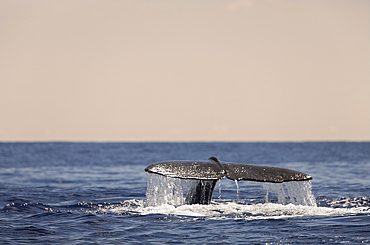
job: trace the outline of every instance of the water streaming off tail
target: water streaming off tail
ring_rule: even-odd
[[[183,180],[175,178],[169,178],[164,176],[153,174],[149,174],[148,178],[146,195],[147,199],[146,205],[151,206],[158,206],[164,204],[177,205],[175,206],[184,204],[183,191],[184,193],[183,186]]]
[[[265,198],[265,202],[277,201],[277,203],[282,204],[287,204],[291,203],[297,205],[316,206],[316,200],[311,190],[312,186],[311,181],[290,181],[292,182],[276,183],[262,183],[263,187],[267,192]]]
[[[239,188],[238,181],[236,180],[234,180],[236,187],[237,201],[239,198]]]
[[[215,185],[214,180],[204,180],[200,181],[195,179],[185,179],[166,177],[161,175],[153,174],[149,174],[148,178],[146,195],[147,199],[146,204],[148,206],[157,206],[161,205],[166,204],[177,206],[192,203],[197,203],[208,204],[208,199],[204,197],[210,197],[213,191],[213,186]]]
[[[148,178],[146,195],[147,199],[146,204],[148,206],[159,206],[165,204],[176,206],[187,204],[186,197],[188,193],[192,194],[193,187],[200,181],[193,179],[184,179],[167,177],[156,174],[148,174]],[[287,204],[291,203],[297,205],[316,206],[316,201],[311,190],[311,181],[291,181],[293,182],[275,183],[262,183],[262,187],[266,190],[265,202],[273,202],[281,204]],[[236,181],[237,195],[237,199],[239,199],[239,187]],[[221,188],[219,188],[219,193],[221,196]],[[249,197],[241,197],[245,199]]]
[[[193,180],[174,178],[166,177],[161,175],[153,174],[149,174],[148,176],[146,196],[147,197],[146,206],[159,206],[165,204],[177,206],[185,204],[185,197],[190,188],[192,184],[193,184],[198,180]]]

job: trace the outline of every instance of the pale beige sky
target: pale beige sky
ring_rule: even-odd
[[[0,141],[304,141],[329,140],[370,141],[370,1],[345,0],[337,1],[12,1],[0,1]]]

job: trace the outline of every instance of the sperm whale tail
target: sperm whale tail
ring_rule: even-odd
[[[312,177],[304,173],[293,170],[283,168],[245,164],[241,163],[221,162],[215,157],[211,157],[205,161],[184,161],[180,160],[157,162],[145,168],[146,172],[162,175],[167,177],[198,180],[190,189],[185,199],[186,204],[209,204],[211,200],[214,188],[217,181],[225,177],[232,180],[238,180],[279,183],[291,181],[304,181],[311,180]]]

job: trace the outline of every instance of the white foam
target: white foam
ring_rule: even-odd
[[[281,219],[322,217],[333,216],[344,216],[360,214],[369,214],[370,211],[369,207],[344,208],[338,208],[320,207],[299,205],[289,204],[287,205],[271,203],[251,204],[253,205],[240,204],[233,202],[214,202],[209,205],[187,205],[177,206],[166,204],[155,206],[145,206],[144,201],[132,200],[128,200],[119,205],[106,206],[99,209],[99,212],[111,212],[120,214],[123,213],[130,213],[144,215],[158,214],[169,215],[193,217],[200,217],[210,219],[244,219],[248,220],[265,219]]]

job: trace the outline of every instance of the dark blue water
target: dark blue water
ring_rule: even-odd
[[[139,243],[222,244],[336,244],[340,243],[359,244],[370,243],[370,143],[336,143],[307,143],[0,143],[0,244],[42,243],[47,244],[94,244],[98,243],[121,244]],[[275,166],[297,170],[313,176],[312,189],[317,201],[317,207],[288,204],[265,203],[266,192],[260,183],[241,181],[237,192],[235,183],[229,180],[223,180],[217,185],[211,205],[158,206],[154,207],[145,205],[148,174],[143,170],[147,165],[159,161],[174,159],[187,159],[202,160],[214,155],[224,161]]]

